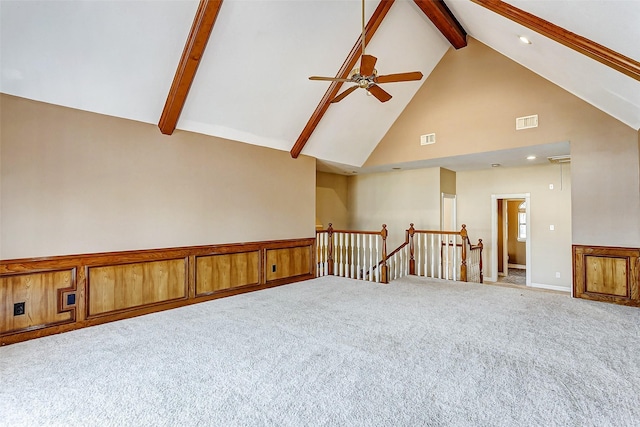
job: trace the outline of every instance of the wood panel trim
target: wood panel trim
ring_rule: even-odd
[[[25,276],[34,275],[39,275],[49,273],[70,273],[70,282],[68,287],[55,289],[55,310],[58,315],[69,311],[69,319],[47,322],[37,325],[16,329],[9,330],[4,333],[0,332],[0,338],[3,335],[14,335],[23,332],[36,331],[62,325],[71,324],[77,322],[77,313],[76,306],[67,306],[63,304],[62,295],[70,293],[76,293],[78,288],[77,279],[76,268],[40,268],[30,271],[14,272],[0,275],[0,278]],[[27,316],[31,308],[29,307],[25,313]]]
[[[115,252],[16,259],[0,261],[0,277],[4,277],[73,270],[73,284],[57,290],[56,309],[71,312],[72,320],[44,325],[34,329],[24,330],[12,330],[0,335],[0,345],[4,345],[90,326],[192,304],[314,278],[315,251],[311,250],[309,262],[311,266],[309,273],[266,282],[265,265],[266,250],[305,247],[315,248],[315,238],[294,239],[213,245]],[[91,268],[106,267],[169,260],[185,260],[185,298],[166,300],[89,316],[89,296],[90,292],[89,273]],[[196,295],[195,282],[196,278],[195,261],[198,256],[236,254],[245,252],[258,252],[258,283],[225,289],[204,295]],[[68,293],[75,293],[76,299],[74,306],[65,304]]]
[[[189,298],[189,257],[179,257],[177,258],[165,258],[149,260],[143,260],[135,262],[112,263],[100,265],[92,265],[86,267],[86,290],[85,318],[90,319],[100,317],[108,316],[119,313],[133,312],[148,307],[154,307],[175,301],[183,301]],[[113,267],[137,264],[152,263],[163,261],[183,261],[185,270],[183,279],[184,297],[173,298],[114,310],[93,314],[90,312],[91,290],[91,269],[106,267]]]
[[[317,126],[329,107],[332,99],[335,98],[343,83],[334,81],[332,82],[293,146],[290,152],[292,158],[297,158],[308,141]],[[367,45],[384,19],[395,0],[381,0],[365,28],[365,39],[364,44]],[[355,67],[362,52],[362,35],[360,35],[337,74],[336,77],[346,79],[351,71]]]
[[[456,50],[467,46],[467,33],[444,2],[443,0],[413,0],[422,11],[450,43]]]
[[[256,254],[257,267],[255,272],[256,276],[256,281],[252,283],[248,283],[234,287],[234,289],[258,286],[262,283],[260,271],[262,263],[261,261],[262,257],[262,251],[259,249],[247,251],[242,250],[226,253],[215,253],[204,255],[199,255],[194,257],[194,266],[195,270],[194,281],[195,288],[194,293],[194,297],[199,297],[211,295],[228,291],[231,288],[227,288],[205,292],[198,292],[198,276],[197,263],[199,258],[245,254]]]
[[[269,279],[269,272],[268,270],[269,266],[268,259],[269,251],[276,251],[284,249],[301,249],[309,251],[307,259],[309,263],[309,269],[305,271],[301,271],[297,274],[287,276],[287,278],[298,277],[306,277],[312,274],[315,278],[315,241],[311,244],[307,245],[302,245],[294,246],[286,248],[273,248],[265,249],[263,257],[264,265],[264,274],[265,276],[264,283],[268,283],[277,282],[282,280],[282,278]]]
[[[201,0],[195,15],[194,20],[172,83],[158,126],[163,134],[171,135],[175,129],[197,71],[200,62],[222,4],[223,0]]]
[[[625,305],[640,307],[640,248],[613,247],[573,245],[572,249],[573,259],[573,293],[574,297],[597,301],[601,301]],[[626,279],[624,284],[625,290],[624,295],[604,292],[599,292],[589,291],[587,279],[588,279],[587,258],[619,259],[624,261],[625,270],[624,275]]]
[[[27,258],[0,260],[0,275],[17,274],[25,271],[30,273],[70,268],[81,265],[88,266],[100,266],[180,258],[192,255],[205,255],[240,252],[268,248],[276,248],[302,246],[315,243],[315,238],[302,238],[300,239],[292,239],[221,244],[192,246],[138,250],[106,252]]]
[[[500,0],[472,0],[473,2],[486,8],[553,40],[562,44],[567,47],[587,56],[636,80],[640,81],[640,62],[619,53],[582,36],[574,33]]]
[[[66,288],[62,288],[57,290],[57,298],[58,312],[60,313],[68,311],[71,312],[72,321],[76,321],[76,310],[78,303],[78,292],[77,279],[77,268],[71,268],[71,286]],[[73,304],[69,304],[67,300],[70,295],[74,295],[75,302]]]

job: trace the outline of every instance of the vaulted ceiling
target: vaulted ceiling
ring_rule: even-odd
[[[357,0],[238,0],[210,1],[205,11],[199,1],[44,1],[0,0],[0,91],[6,94],[159,125],[165,133],[186,130],[316,157],[321,160],[360,167],[449,48],[454,48],[441,29],[454,27],[439,1],[397,0],[389,4],[365,50],[376,57],[379,75],[419,70],[426,76],[420,81],[384,84],[384,89],[394,97],[384,104],[359,89],[339,103],[322,106],[332,83],[307,80],[311,75],[334,76],[352,67],[344,59],[356,57],[361,28],[361,2]],[[508,5],[498,0],[445,0],[446,5],[466,33],[634,128],[640,129],[640,2],[633,0],[509,0]],[[365,0],[365,20],[376,19],[380,1]],[[525,34],[533,43],[525,46],[517,38]],[[430,7],[441,17],[427,17]],[[190,55],[180,60],[186,45]]]

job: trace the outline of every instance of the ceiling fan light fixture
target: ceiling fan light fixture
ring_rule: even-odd
[[[365,5],[364,0],[362,0],[362,31],[361,35],[362,47],[360,59],[360,67],[353,68],[349,74],[348,78],[344,78],[344,71],[340,76],[332,77],[310,76],[309,80],[331,81],[338,84],[338,88],[343,83],[351,83],[355,84],[333,98],[329,103],[336,103],[340,101],[355,90],[360,88],[366,90],[368,95],[372,95],[381,102],[387,102],[393,97],[378,85],[383,83],[404,82],[421,80],[423,76],[419,71],[392,74],[379,76],[377,71],[374,67],[377,61],[377,57],[365,53],[365,28],[364,13]],[[334,85],[330,90],[337,90]]]

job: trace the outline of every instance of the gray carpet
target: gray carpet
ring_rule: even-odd
[[[473,284],[455,283],[409,277],[384,285],[327,277],[66,333],[0,348],[0,424],[10,426],[165,426],[182,425],[245,426],[625,426],[640,425],[640,309],[574,299],[559,294]]]

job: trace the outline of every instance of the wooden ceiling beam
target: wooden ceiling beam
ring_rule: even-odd
[[[290,152],[292,158],[297,158],[327,110],[332,100],[336,96],[342,85],[342,82],[332,82],[298,138]],[[381,0],[365,28],[365,45],[368,44],[385,17],[395,0]],[[336,75],[337,78],[347,79],[351,71],[356,65],[362,53],[362,35],[360,35],[342,66]]]
[[[158,126],[163,134],[171,135],[174,131],[183,108],[203,54],[222,4],[223,0],[200,0],[196,14],[171,86]]]
[[[467,33],[446,5],[443,0],[414,0],[417,5],[456,50],[467,46],[467,41],[466,39]]]
[[[472,0],[473,2],[486,8],[538,33],[564,45],[636,80],[640,81],[640,62],[630,58],[586,38],[574,33],[500,0]]]

